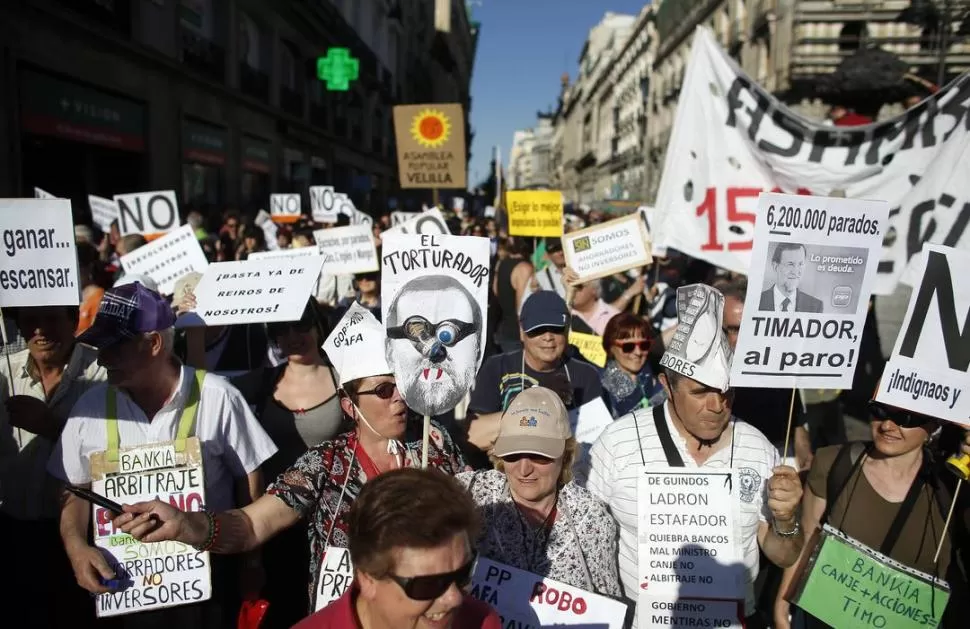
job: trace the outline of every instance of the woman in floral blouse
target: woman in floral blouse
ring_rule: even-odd
[[[519,393],[502,416],[499,435],[493,449],[492,457],[496,470],[460,473],[456,478],[468,488],[480,511],[484,525],[477,544],[480,553],[489,559],[560,581],[587,591],[615,597],[622,595],[617,568],[617,527],[604,506],[585,489],[572,482],[572,465],[578,444],[572,436],[567,411],[558,395],[546,388],[534,387]]]

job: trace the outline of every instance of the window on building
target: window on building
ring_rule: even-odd
[[[858,49],[862,47],[868,37],[867,27],[864,21],[857,21],[845,22],[840,32],[838,40],[838,47],[841,52],[850,52]]]
[[[296,91],[298,86],[298,62],[299,56],[294,45],[288,42],[281,42],[279,59],[280,85],[291,90]]]

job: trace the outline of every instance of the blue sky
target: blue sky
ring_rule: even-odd
[[[473,8],[473,18],[482,23],[471,85],[471,123],[475,131],[469,174],[469,184],[474,187],[487,176],[494,145],[500,145],[503,165],[507,161],[514,130],[535,126],[535,112],[554,107],[559,93],[561,75],[566,71],[574,81],[578,65],[578,58],[590,29],[597,24],[607,11],[637,15],[647,0],[483,0]]]

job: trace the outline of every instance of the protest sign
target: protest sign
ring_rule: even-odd
[[[320,255],[319,250],[315,247],[305,247],[281,249],[270,251],[253,252],[248,255],[248,260],[274,259],[287,258],[315,257]]]
[[[392,227],[383,232],[382,237],[389,233],[426,234],[451,234],[443,215],[436,207],[422,213],[400,212],[392,212]]]
[[[51,200],[59,198],[43,189],[36,187],[34,188],[35,194],[35,199],[46,199]]]
[[[391,228],[408,222],[421,215],[421,212],[399,211],[391,212]]]
[[[562,235],[563,250],[567,265],[577,273],[581,281],[585,281],[602,278],[634,268],[650,265],[653,261],[649,237],[645,224],[639,213],[635,213],[581,230]]]
[[[302,214],[302,202],[299,193],[294,193],[280,194],[270,194],[270,212],[271,220],[277,223],[293,223],[298,221]]]
[[[502,618],[501,626],[534,629],[542,627],[595,627],[599,629],[623,629],[627,606],[622,602],[479,556],[472,577],[470,594],[494,608]]]
[[[601,397],[596,397],[579,407],[569,411],[569,417],[572,433],[577,442],[591,446],[599,436],[603,429],[613,423],[614,419]]]
[[[166,232],[176,229],[181,223],[175,192],[171,190],[114,195],[114,200],[118,207],[119,232],[122,236],[132,234],[141,234],[148,238],[155,238]]]
[[[658,629],[662,628],[681,629],[703,627],[737,629],[743,629],[744,626],[739,618],[739,607],[737,601],[722,601],[681,599],[675,596],[657,597],[641,591],[638,596],[637,608],[638,614],[638,629]]]
[[[660,362],[662,366],[708,386],[727,392],[733,354],[722,326],[722,318],[724,306],[724,297],[719,291],[705,284],[694,284],[678,287],[676,295],[678,320],[676,329],[666,348]]]
[[[605,367],[607,359],[607,355],[603,345],[603,339],[601,336],[570,331],[567,344],[576,346],[584,358],[600,368]]]
[[[80,304],[80,285],[71,206],[70,201],[65,199],[0,199],[0,231],[4,240],[0,266],[0,307],[76,305]]]
[[[299,321],[321,270],[322,256],[260,259],[209,264],[195,291],[197,306],[195,310],[178,317],[176,328],[284,321]]]
[[[692,49],[680,95],[655,206],[663,211],[665,226],[654,232],[654,243],[670,247],[729,270],[746,273],[751,265],[756,199],[762,191],[781,191],[860,199],[885,199],[893,210],[883,233],[895,235],[883,242],[874,293],[890,294],[908,266],[927,241],[965,249],[970,245],[970,181],[965,166],[970,160],[970,127],[966,123],[966,106],[970,96],[970,74],[965,74],[895,118],[855,127],[836,127],[808,120],[785,106],[742,71],[706,26],[694,31]]]
[[[354,576],[354,570],[348,549],[330,546],[326,547],[321,563],[314,610],[319,611],[342,596],[351,586]]]
[[[119,219],[119,211],[117,203],[110,199],[107,199],[93,195],[89,195],[88,198],[93,220],[100,230],[106,234],[110,232],[111,224]]]
[[[257,214],[254,220],[255,225],[259,226],[263,231],[266,242],[267,248],[272,251],[279,249],[278,240],[278,228],[269,215],[265,210],[260,209]]]
[[[337,222],[340,211],[340,207],[337,202],[333,186],[311,186],[309,189],[311,209],[311,214],[314,221],[326,224],[332,224]]]
[[[423,415],[437,415],[453,409],[471,388],[483,356],[490,268],[490,244],[487,238],[462,236],[389,233],[382,236],[382,313],[387,332],[387,359],[395,374],[398,387],[410,408]]]
[[[563,204],[561,191],[513,191],[506,191],[507,208],[509,227],[509,235],[516,236],[551,237],[559,237],[563,235]]]
[[[208,265],[207,259],[198,242],[192,226],[187,224],[119,258],[126,274],[148,275],[157,283],[159,292],[163,295],[172,295],[177,280],[191,272],[204,272]]]
[[[866,627],[904,629],[939,626],[950,595],[949,585],[939,579],[908,567],[848,537],[829,525],[825,525],[806,565],[806,572],[795,586],[789,600],[830,627]]]
[[[405,189],[414,188],[466,188],[466,170],[465,123],[463,111],[461,104],[394,105],[393,114],[398,160],[400,187]]]
[[[741,481],[733,471],[710,472],[705,470],[686,471],[682,468],[654,468],[645,470],[638,479],[638,552],[640,587],[652,596],[741,600],[745,598],[746,572],[740,547],[740,517],[738,496],[732,496],[732,487],[739,491],[744,491]]]
[[[379,264],[371,228],[367,225],[352,225],[315,231],[314,236],[319,252],[323,257],[323,272],[329,275],[348,275],[378,271]]]
[[[889,405],[970,426],[970,395],[964,395],[969,387],[970,343],[966,321],[970,320],[970,283],[965,284],[958,278],[970,268],[970,253],[943,246],[927,244],[919,261],[919,281],[915,286],[892,354],[884,369],[876,400]]]
[[[94,542],[124,586],[96,597],[96,608],[99,618],[158,609],[208,600],[212,595],[209,552],[199,552],[189,545],[174,541],[143,543],[115,528],[112,522],[114,515],[107,509],[93,504]],[[104,451],[91,454],[92,490],[114,502],[128,504],[159,499],[183,511],[194,512],[203,510],[206,500],[201,447],[197,437],[185,439],[183,448],[179,449],[174,441],[118,450],[118,460],[111,461]]]
[[[747,295],[731,373],[732,387],[851,389],[877,265],[889,209],[885,202],[765,193],[759,201]]]

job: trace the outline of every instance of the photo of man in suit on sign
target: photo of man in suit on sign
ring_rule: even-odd
[[[798,289],[804,273],[807,257],[807,250],[803,244],[795,243],[778,243],[772,254],[770,265],[775,277],[774,285],[761,293],[759,310],[763,311],[823,313],[823,302],[813,296]],[[769,269],[766,269],[765,277],[770,277]]]

